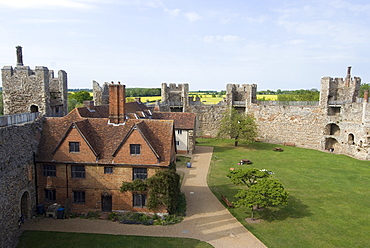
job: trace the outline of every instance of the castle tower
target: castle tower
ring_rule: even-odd
[[[182,84],[178,84],[170,83],[168,87],[166,83],[162,83],[161,98],[162,96],[162,104],[166,105],[172,113],[173,112],[186,112],[189,106],[189,99],[188,95],[189,89],[189,85],[186,83]]]
[[[105,105],[105,104],[109,104],[109,93],[108,84],[106,81],[101,87],[98,82],[94,81],[93,82],[93,100],[96,106]]]
[[[257,85],[255,84],[227,84],[226,89],[226,103],[231,107],[247,111],[249,107],[252,103],[257,103]]]
[[[347,74],[345,78],[336,78],[334,79],[330,77],[323,77],[321,80],[320,101],[320,105],[324,108],[328,107],[328,111],[330,115],[330,108],[335,108],[337,113],[339,111],[341,106],[346,103],[354,103],[359,95],[360,88],[361,84],[361,78],[357,77],[351,78],[351,69],[350,65],[347,69]]]
[[[39,112],[43,115],[50,116],[62,116],[66,115],[68,110],[67,105],[67,75],[65,71],[59,70],[57,78],[54,78],[54,72],[46,67],[40,66],[36,66],[34,70],[32,70],[27,66],[23,65],[22,47],[18,46],[16,47],[17,59],[17,65],[14,69],[12,66],[4,66],[2,70],[3,99],[4,111],[4,115],[32,112]]]

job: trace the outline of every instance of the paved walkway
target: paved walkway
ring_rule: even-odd
[[[267,247],[238,222],[211,192],[207,185],[206,179],[213,151],[213,147],[203,147],[197,146],[192,159],[192,168],[181,168],[185,173],[184,182],[182,186],[182,192],[186,193],[187,205],[187,215],[181,223],[169,226],[153,226],[131,225],[122,224],[106,220],[69,219],[61,220],[55,220],[52,218],[37,218],[26,222],[22,227],[25,230],[39,230],[52,231],[73,232],[96,233],[124,235],[132,235],[174,237],[192,238],[208,242],[216,248],[236,248],[240,247],[247,248],[260,248]]]

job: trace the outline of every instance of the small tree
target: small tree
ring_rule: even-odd
[[[248,190],[242,189],[239,190],[235,197],[239,199],[235,203],[236,206],[243,206],[251,208],[252,212],[251,218],[254,218],[254,214],[253,207],[257,205],[257,208],[270,206],[285,205],[287,204],[289,198],[288,193],[283,186],[278,180],[269,178],[264,178],[256,183],[249,187]]]
[[[253,142],[257,135],[257,124],[252,116],[238,113],[236,109],[231,109],[231,111],[225,113],[224,117],[221,121],[221,125],[217,134],[217,138],[231,138],[235,140],[234,145],[237,146],[239,141],[243,141],[247,143]]]
[[[370,83],[363,83],[365,84],[361,84],[360,89],[359,97],[364,97],[364,93],[366,90],[370,91]]]
[[[245,185],[249,187],[257,183],[257,179],[258,180],[269,177],[271,173],[265,170],[261,170],[254,168],[247,168],[245,169],[230,171],[227,175],[234,184],[239,185]]]

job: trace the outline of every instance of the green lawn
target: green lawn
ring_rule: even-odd
[[[205,242],[202,242],[198,240],[186,238],[175,238],[157,237],[135,236],[111,235],[101,234],[79,233],[53,232],[43,231],[24,231],[21,237],[17,248],[64,248],[68,247],[89,248],[113,248],[117,247],[118,248],[127,247],[132,248],[151,247],[170,248],[174,247],[179,248],[183,247],[186,248],[211,248],[212,246]]]
[[[208,182],[210,188],[218,198],[222,194],[226,195],[230,200],[236,200],[232,197],[237,193],[237,189],[225,175],[232,167],[236,169],[248,167],[271,170],[275,173],[273,177],[279,179],[290,193],[290,200],[288,206],[284,207],[267,209],[256,214],[264,221],[258,224],[249,224],[244,219],[250,216],[250,210],[245,208],[230,209],[231,213],[256,236],[269,247],[370,247],[370,192],[368,188],[370,184],[370,161],[360,161],[346,156],[302,148],[279,146],[283,148],[284,152],[275,152],[271,150],[278,145],[262,143],[254,143],[248,146],[233,147],[233,140],[198,139],[198,145],[215,146]],[[248,159],[252,161],[253,165],[238,165],[238,161],[242,159]]]

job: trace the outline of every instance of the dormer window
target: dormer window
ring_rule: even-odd
[[[80,142],[69,142],[69,152],[72,153],[76,153],[80,152]]]
[[[130,144],[130,155],[140,155],[140,144]]]

